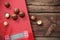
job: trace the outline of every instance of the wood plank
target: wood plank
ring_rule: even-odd
[[[33,27],[33,31],[34,31],[35,36],[45,36],[46,37],[46,35],[45,35],[48,32],[49,33],[48,29],[51,27],[51,25],[53,25],[52,27],[54,26],[56,28],[52,29],[51,33],[49,35],[47,35],[48,37],[60,37],[60,26],[57,26],[60,25],[60,22],[58,22],[58,19],[60,21],[60,13],[29,13],[30,16],[32,15],[36,16],[37,19],[36,21],[38,20],[42,20],[43,21],[43,25],[42,26],[38,26],[35,21],[31,21],[32,27]],[[47,22],[46,20],[48,20]],[[59,24],[57,25],[57,24]]]
[[[60,12],[60,6],[37,6],[29,5],[28,8],[29,13],[30,12],[35,12],[33,13],[38,12]]]
[[[36,20],[42,20],[43,21],[45,25],[44,26],[48,25],[52,23],[56,23],[56,15],[60,15],[59,13],[28,13],[31,15],[29,16],[34,15],[36,18]],[[31,20],[31,24],[37,25],[36,24],[36,22],[32,21]],[[51,23],[51,21],[52,21],[52,22]]]
[[[48,36],[48,37],[60,37],[60,30],[58,29],[58,27],[56,29],[52,30],[52,32],[48,35],[47,36],[45,35],[47,31],[48,27],[40,27],[36,25],[31,26],[33,27],[33,31],[34,31],[34,36],[47,37]],[[51,27],[49,26],[49,27]],[[57,30],[56,30],[57,29]]]
[[[35,40],[60,40],[60,38],[48,37],[35,37]]]
[[[37,16],[42,15],[49,15],[47,16],[55,15],[59,16],[60,14],[60,13],[29,13],[30,17],[32,15],[36,15],[34,16],[39,15]]]
[[[60,5],[60,0],[26,0],[28,5]]]
[[[33,25],[32,23],[32,27],[35,35],[33,36],[41,35],[39,36],[44,36],[45,32],[47,31],[48,27],[41,27],[37,25]]]
[[[55,17],[57,18],[56,22],[57,20],[57,26],[58,28],[55,28],[57,29],[55,30],[60,32],[59,28],[60,29],[60,16],[58,15]]]

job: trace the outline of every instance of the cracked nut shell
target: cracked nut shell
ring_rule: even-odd
[[[44,23],[40,20],[38,20],[37,23],[37,25],[42,25]]]
[[[9,13],[5,13],[5,18],[9,19],[10,18],[10,14]]]

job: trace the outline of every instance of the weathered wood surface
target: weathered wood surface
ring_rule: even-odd
[[[56,38],[48,37],[36,37],[35,40],[60,40],[60,38]]]
[[[60,0],[26,0],[28,5],[60,5]]]
[[[29,12],[60,12],[60,6],[37,6],[29,5],[28,8]]]
[[[29,13],[30,17],[32,15],[36,16],[37,19],[35,20],[40,20],[40,18],[43,22],[43,26],[38,26],[36,23],[36,22],[31,21],[32,28],[34,33],[35,39],[36,40],[60,40],[60,0],[26,0],[27,4],[27,6]],[[59,38],[58,39],[58,37],[59,37]]]
[[[31,21],[31,22],[35,36],[45,36],[56,37],[60,37],[60,13],[29,13],[31,17],[31,15],[32,15],[36,16],[37,20],[42,20],[43,21],[43,25],[41,26],[39,26],[35,23],[37,22]],[[54,29],[50,28],[52,29],[51,33],[46,35],[46,34],[48,31],[49,27],[52,27],[50,26],[55,27]]]

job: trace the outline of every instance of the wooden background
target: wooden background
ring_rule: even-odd
[[[34,35],[35,40],[60,40],[60,0],[26,0],[28,10],[30,17],[32,15],[36,16],[37,19],[35,20],[42,20],[43,22],[43,26],[38,26],[36,23],[36,22],[31,21],[31,23]],[[49,29],[52,29],[52,31],[49,31]]]

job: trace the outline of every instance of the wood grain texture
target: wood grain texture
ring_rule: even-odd
[[[60,5],[60,0],[26,0],[28,5]]]
[[[42,37],[42,36],[45,36],[46,37],[48,36],[48,37],[60,37],[60,29],[59,29],[60,28],[60,24],[59,24],[60,22],[56,21],[59,20],[60,21],[59,17],[60,17],[60,13],[29,13],[30,14],[30,17],[32,15],[36,16],[37,19],[36,21],[38,20],[42,20],[43,21],[43,25],[42,26],[39,26],[36,24],[36,22],[33,21],[31,21],[31,23],[33,28],[33,31],[34,31],[35,36],[41,36]],[[49,29],[52,26],[52,28],[51,28],[52,30],[51,30],[51,33],[49,33],[49,31],[50,29]],[[49,34],[46,35],[47,31]],[[54,28],[55,27],[55,28]],[[54,29],[53,28],[54,28]]]
[[[28,7],[28,11],[31,12],[60,12],[60,6],[37,6],[29,5]]]
[[[43,20],[44,25],[42,26],[40,26],[36,25],[36,22],[31,21],[33,31],[35,38],[34,36],[35,40],[60,40],[60,0],[26,0],[27,4],[27,6],[29,13],[30,17],[32,15],[36,16],[37,19],[35,20],[41,20],[39,19]],[[53,27],[54,26],[56,28],[52,29],[52,32],[50,29],[50,32],[49,31],[49,28],[51,28],[51,25]],[[50,34],[46,36],[46,32],[47,33],[49,32],[49,33]],[[44,19],[45,19],[45,20],[44,21]],[[58,39],[58,37],[59,37],[59,38]]]
[[[35,37],[35,40],[60,40],[60,38],[48,37]]]

